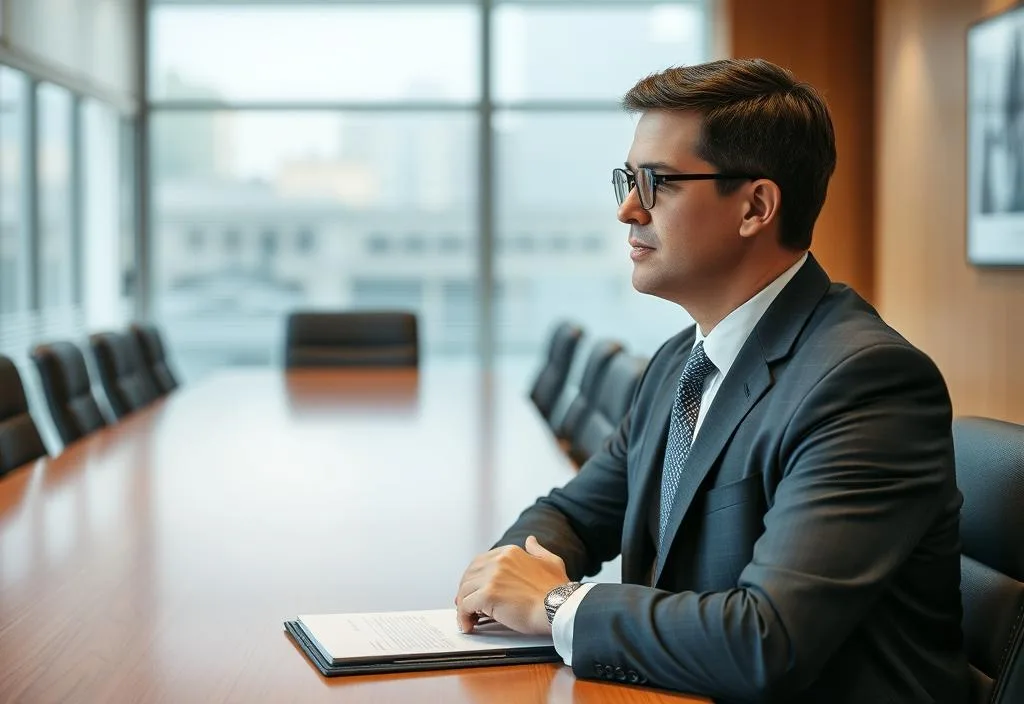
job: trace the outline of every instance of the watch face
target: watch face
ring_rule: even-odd
[[[556,587],[547,594],[544,600],[544,604],[549,623],[553,622],[554,615],[561,604],[565,602],[570,595],[580,586],[580,583],[571,582],[566,584]]]

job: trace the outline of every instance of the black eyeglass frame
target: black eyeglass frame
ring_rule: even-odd
[[[643,171],[648,177],[651,184],[650,194],[651,202],[648,206],[644,201],[644,193],[638,190],[638,195],[641,207],[649,211],[655,206],[657,187],[664,182],[675,181],[724,180],[754,180],[760,177],[747,174],[731,173],[689,174],[658,174],[650,167],[642,167],[637,171]],[[623,204],[631,191],[637,187],[636,175],[623,168],[613,168],[612,181],[619,207]],[[619,190],[616,186],[616,176],[618,172],[622,174],[627,186],[625,193],[620,197]]]

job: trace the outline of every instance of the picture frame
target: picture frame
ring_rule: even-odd
[[[1019,4],[970,25],[967,34],[967,257],[971,264],[981,266],[1024,266],[1024,4]]]

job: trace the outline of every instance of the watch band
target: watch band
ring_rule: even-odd
[[[578,588],[583,585],[579,582],[569,582],[558,586],[549,591],[544,600],[544,605],[548,623],[552,624],[557,610]]]

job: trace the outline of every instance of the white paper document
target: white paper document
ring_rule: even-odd
[[[411,660],[463,654],[497,654],[529,648],[553,647],[551,636],[530,636],[517,633],[499,624],[491,622],[478,626],[470,635],[458,631],[455,608],[435,610],[374,613],[304,615],[297,618],[302,629],[327,660],[334,663],[407,659]]]

